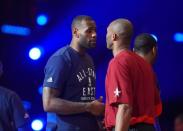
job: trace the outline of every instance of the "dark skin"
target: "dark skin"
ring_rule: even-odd
[[[59,114],[65,115],[82,113],[84,112],[88,112],[96,116],[103,114],[104,110],[104,105],[102,102],[102,97],[101,97],[97,100],[95,100],[91,102],[86,103],[84,102],[74,102],[66,100],[59,98],[60,92],[56,89],[55,89],[48,87],[44,87],[43,90],[43,106],[45,111],[48,112],[53,112]],[[96,41],[96,26],[94,21],[87,21],[83,20],[80,26],[73,27],[72,31],[72,35],[73,37],[70,46],[79,53],[83,55],[84,55],[87,49],[95,47]]]

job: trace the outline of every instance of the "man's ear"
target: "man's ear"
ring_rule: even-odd
[[[152,49],[153,56],[154,55],[158,54],[157,53],[157,48],[154,46]]]
[[[73,30],[73,35],[77,38],[79,38],[79,34],[78,29],[74,27]]]
[[[115,41],[118,39],[118,35],[114,33],[113,35],[112,33],[112,40]]]

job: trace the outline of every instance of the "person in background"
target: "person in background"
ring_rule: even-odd
[[[29,116],[26,112],[22,104],[22,102],[20,98],[15,92],[8,89],[2,86],[0,86],[0,131],[29,131],[28,124]],[[2,76],[3,72],[3,65],[1,61],[0,63],[0,77]]]
[[[156,60],[157,56],[157,42],[153,37],[151,34],[145,33],[141,33],[143,34],[140,34],[135,38],[134,47],[133,49],[135,53],[142,57],[144,59],[153,66]],[[156,107],[158,114],[158,116],[159,116],[162,111],[162,104],[160,96],[160,90],[159,85],[157,80],[157,87],[159,91],[159,95],[158,99],[160,100],[156,100],[160,103],[156,103]],[[160,126],[159,121],[157,116],[155,119],[156,119],[155,126],[156,131],[161,131],[161,130]]]

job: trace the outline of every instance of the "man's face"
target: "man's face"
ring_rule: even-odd
[[[77,30],[79,31],[79,42],[80,46],[85,48],[87,49],[96,47],[96,25],[94,21],[91,21],[87,20],[89,21],[84,21],[83,20],[81,29]]]
[[[176,119],[175,122],[175,131],[183,131],[183,121],[179,120],[181,119]]]
[[[112,49],[112,44],[113,46],[112,39],[112,35],[111,37],[112,33],[109,26],[107,29],[106,39],[107,47],[108,49]]]

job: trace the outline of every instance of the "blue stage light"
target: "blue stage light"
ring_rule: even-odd
[[[29,51],[29,57],[33,60],[38,60],[40,58],[41,54],[41,50],[39,48],[35,47],[33,48]]]
[[[22,101],[24,108],[27,110],[31,109],[31,103],[28,101],[24,101],[26,100]]]
[[[29,28],[21,26],[9,25],[2,25],[1,30],[2,33],[9,34],[18,35],[22,36],[26,36],[30,35],[30,31],[31,32]]]
[[[38,92],[41,96],[43,91],[43,86],[41,86],[38,88]]]
[[[183,42],[183,33],[176,33],[175,32],[174,37],[175,42]]]
[[[39,15],[37,18],[37,24],[41,26],[43,26],[47,24],[48,19],[46,15]]]

